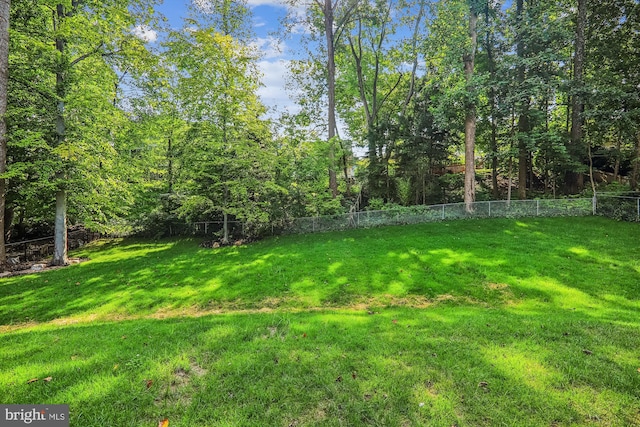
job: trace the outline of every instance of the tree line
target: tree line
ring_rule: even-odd
[[[640,176],[640,3],[636,0],[326,0],[290,1],[291,12],[281,23],[283,37],[302,31],[300,54],[290,62],[288,81],[300,110],[273,115],[257,95],[261,84],[251,9],[246,1],[214,0],[193,2],[180,27],[174,28],[156,11],[157,0],[0,0],[0,212],[0,259],[4,259],[4,238],[16,239],[38,229],[56,231],[54,264],[66,264],[66,229],[71,222],[104,232],[141,232],[159,234],[193,221],[216,220],[222,223],[221,239],[230,239],[230,221],[243,221],[247,233],[256,234],[296,217],[338,213],[351,209],[464,201],[470,210],[475,199],[522,198],[577,194],[595,189],[605,172],[636,190]],[[464,173],[442,173],[452,164],[464,164]],[[154,43],[146,35],[159,34]]]

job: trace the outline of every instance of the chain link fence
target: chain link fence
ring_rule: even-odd
[[[389,210],[356,212],[345,214],[319,217],[297,218],[283,231],[288,234],[295,234],[341,230],[353,228],[365,228],[388,225],[404,225],[460,219],[495,218],[510,218],[542,216],[546,217],[561,216],[583,216],[592,215],[594,211],[593,198],[581,198],[579,199],[517,200],[507,201],[488,201],[472,203],[472,210],[467,210],[465,203],[445,204],[426,206],[416,206]]]
[[[595,210],[595,214],[617,220],[623,221],[640,222],[640,197],[636,196],[601,193],[598,193]]]
[[[327,216],[297,218],[266,230],[266,234],[299,234],[342,230],[358,228],[369,228],[388,225],[405,225],[462,219],[499,218],[588,216],[597,215],[627,221],[640,221],[640,197],[623,196],[599,193],[593,198],[579,198],[557,199],[481,201],[472,204],[472,209],[468,211],[465,203],[444,204],[425,206],[400,207],[388,210],[354,212]],[[222,223],[213,221],[193,223],[193,234],[209,236],[222,230]],[[244,235],[246,225],[236,221],[229,221],[231,234]]]

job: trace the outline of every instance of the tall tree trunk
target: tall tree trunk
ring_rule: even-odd
[[[616,157],[614,167],[614,174],[613,178],[614,182],[617,182],[619,177],[621,158],[621,142],[622,136],[619,132],[616,142]]]
[[[337,125],[336,122],[336,115],[335,72],[335,58],[334,45],[335,41],[334,34],[334,7],[331,0],[325,0],[323,8],[327,53],[327,67],[328,101],[328,129],[329,157],[329,187],[333,197],[337,197],[338,191],[335,156],[335,141]]]
[[[584,102],[582,94],[584,83],[585,39],[585,31],[587,15],[587,0],[578,0],[578,10],[576,26],[575,52],[574,56],[573,73],[574,91],[572,99],[571,131],[570,138],[570,148],[569,153],[573,156],[573,161],[577,164],[582,163],[584,155],[584,148],[582,139],[583,133],[583,120]],[[566,174],[565,178],[566,184],[566,193],[573,194],[580,192],[584,186],[584,173],[569,170]]]
[[[469,213],[473,212],[473,205],[475,201],[475,144],[476,122],[476,110],[475,101],[471,100],[466,107],[465,122],[465,169],[464,192],[465,211]],[[473,6],[470,7],[469,26],[469,34],[471,38],[471,42],[470,51],[464,55],[464,65],[467,88],[470,98],[474,97],[473,78],[475,63],[475,53],[477,42],[477,24],[478,16]]]
[[[6,173],[7,167],[7,131],[6,120],[8,88],[8,67],[9,45],[9,32],[10,0],[0,0],[0,174]],[[6,260],[5,233],[5,229],[9,224],[5,224],[6,178],[0,176],[0,265],[4,265]]]
[[[229,231],[228,220],[228,216],[227,212],[223,212],[223,234],[222,243],[225,245],[229,244]]]
[[[58,189],[56,193],[56,203],[54,241],[54,253],[52,264],[58,266],[68,264],[67,251],[67,217],[66,213],[67,205],[66,201],[67,197],[66,189],[64,186],[65,174],[61,170],[56,176],[58,183]],[[67,66],[65,59],[67,54],[66,49],[66,43],[62,36],[58,36],[55,41],[56,49],[59,53],[60,57],[56,73],[57,116],[56,117],[56,147],[64,143],[66,137],[65,108],[66,89],[65,76]],[[56,23],[58,27],[62,24],[66,17],[64,5],[58,4],[56,10]]]
[[[167,143],[167,158],[168,162],[167,169],[168,191],[169,195],[173,194],[174,184],[173,157],[174,159],[173,144],[173,133],[171,132],[168,138]]]
[[[637,191],[640,177],[640,131],[638,131],[636,137],[636,154],[633,163],[633,168],[630,183],[631,188],[633,191]]]
[[[340,141],[340,145],[342,152],[341,160],[342,162],[342,168],[345,181],[346,189],[346,196],[350,198],[352,194],[351,191],[351,182],[349,174],[349,169],[348,154],[351,150],[344,146],[342,141]]]
[[[518,83],[520,86],[520,90],[525,92],[520,94],[522,105],[521,104],[518,120],[518,198],[522,200],[527,199],[527,171],[529,152],[528,154],[527,139],[529,132],[529,118],[528,120],[530,102],[529,95],[525,89],[524,84],[526,77],[526,68],[524,64],[525,55],[523,13],[524,13],[524,0],[517,0],[516,6],[517,34],[518,40],[516,48],[518,57],[521,62],[518,66]]]
[[[493,32],[490,28],[490,1],[485,4],[485,20],[487,28],[485,43],[485,47],[487,54],[487,60],[491,81],[489,91],[490,113],[491,130],[490,143],[491,157],[492,179],[492,191],[493,199],[496,200],[499,198],[498,171],[497,121],[496,115],[497,106],[495,85],[496,77],[496,67],[493,48]]]
[[[527,147],[526,138],[528,135],[529,129],[528,108],[525,108],[520,117],[518,123],[519,142],[518,157],[518,198],[521,200],[526,200],[527,196],[527,183],[529,151]]]
[[[56,193],[56,210],[55,221],[54,244],[54,254],[52,264],[58,266],[68,264],[67,251],[67,218],[66,214],[67,210],[67,197],[66,190],[60,188]]]
[[[362,24],[358,23],[358,38],[354,41],[353,37],[348,37],[350,48],[355,64],[360,99],[363,105],[366,120],[367,130],[367,152],[369,161],[368,168],[368,188],[370,197],[379,197],[382,190],[381,180],[382,162],[382,156],[378,156],[376,137],[374,131],[374,127],[377,116],[377,73],[374,79],[374,86],[371,96],[371,101],[367,98],[362,64],[363,52],[361,41]]]

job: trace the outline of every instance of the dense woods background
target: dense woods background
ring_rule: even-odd
[[[9,31],[0,31],[8,51],[8,74],[0,60],[0,77],[9,75],[6,88],[0,79],[0,98],[6,97],[5,129],[0,126],[0,192],[5,203],[4,228],[10,241],[57,231],[54,265],[66,263],[66,226],[75,223],[102,232],[162,234],[191,221],[216,220],[225,224],[221,238],[228,239],[228,220],[243,221],[251,234],[292,218],[392,206],[510,198],[558,197],[593,191],[598,186],[637,190],[640,171],[640,4],[637,0],[502,0],[312,0],[292,3],[291,14],[281,24],[283,37],[303,27],[303,54],[293,62],[287,81],[301,108],[275,116],[256,94],[261,83],[257,65],[260,55],[253,40],[250,7],[243,1],[216,0],[194,2],[180,29],[171,28],[155,10],[156,0],[0,0],[9,11]],[[150,28],[160,34],[158,43],[148,43],[141,34]]]

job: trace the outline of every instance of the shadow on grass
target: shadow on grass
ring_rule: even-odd
[[[393,308],[374,312],[335,311],[268,314],[236,314],[160,320],[149,319],[70,326],[43,326],[1,335],[0,388],[4,390],[1,403],[70,403],[72,425],[156,425],[159,419],[169,418],[172,426],[255,425],[379,425],[489,426],[588,425],[596,421],[609,425],[638,425],[638,391],[640,387],[636,351],[640,347],[639,320],[627,325],[600,322],[583,313],[565,312],[516,313],[478,307],[442,306],[431,309]],[[27,384],[33,377],[41,380]]]
[[[361,305],[378,306],[442,302],[491,307],[509,307],[533,311],[550,306],[560,309],[577,310],[595,317],[612,313],[625,317],[624,312],[638,312],[640,289],[640,251],[635,242],[636,224],[617,223],[600,218],[467,221],[275,238],[248,246],[214,250],[199,248],[196,239],[156,243],[127,241],[79,253],[92,258],[90,262],[51,272],[0,280],[0,323],[6,325],[73,317],[107,319],[119,316],[143,316],[158,313],[186,313],[271,308],[299,309]]]

